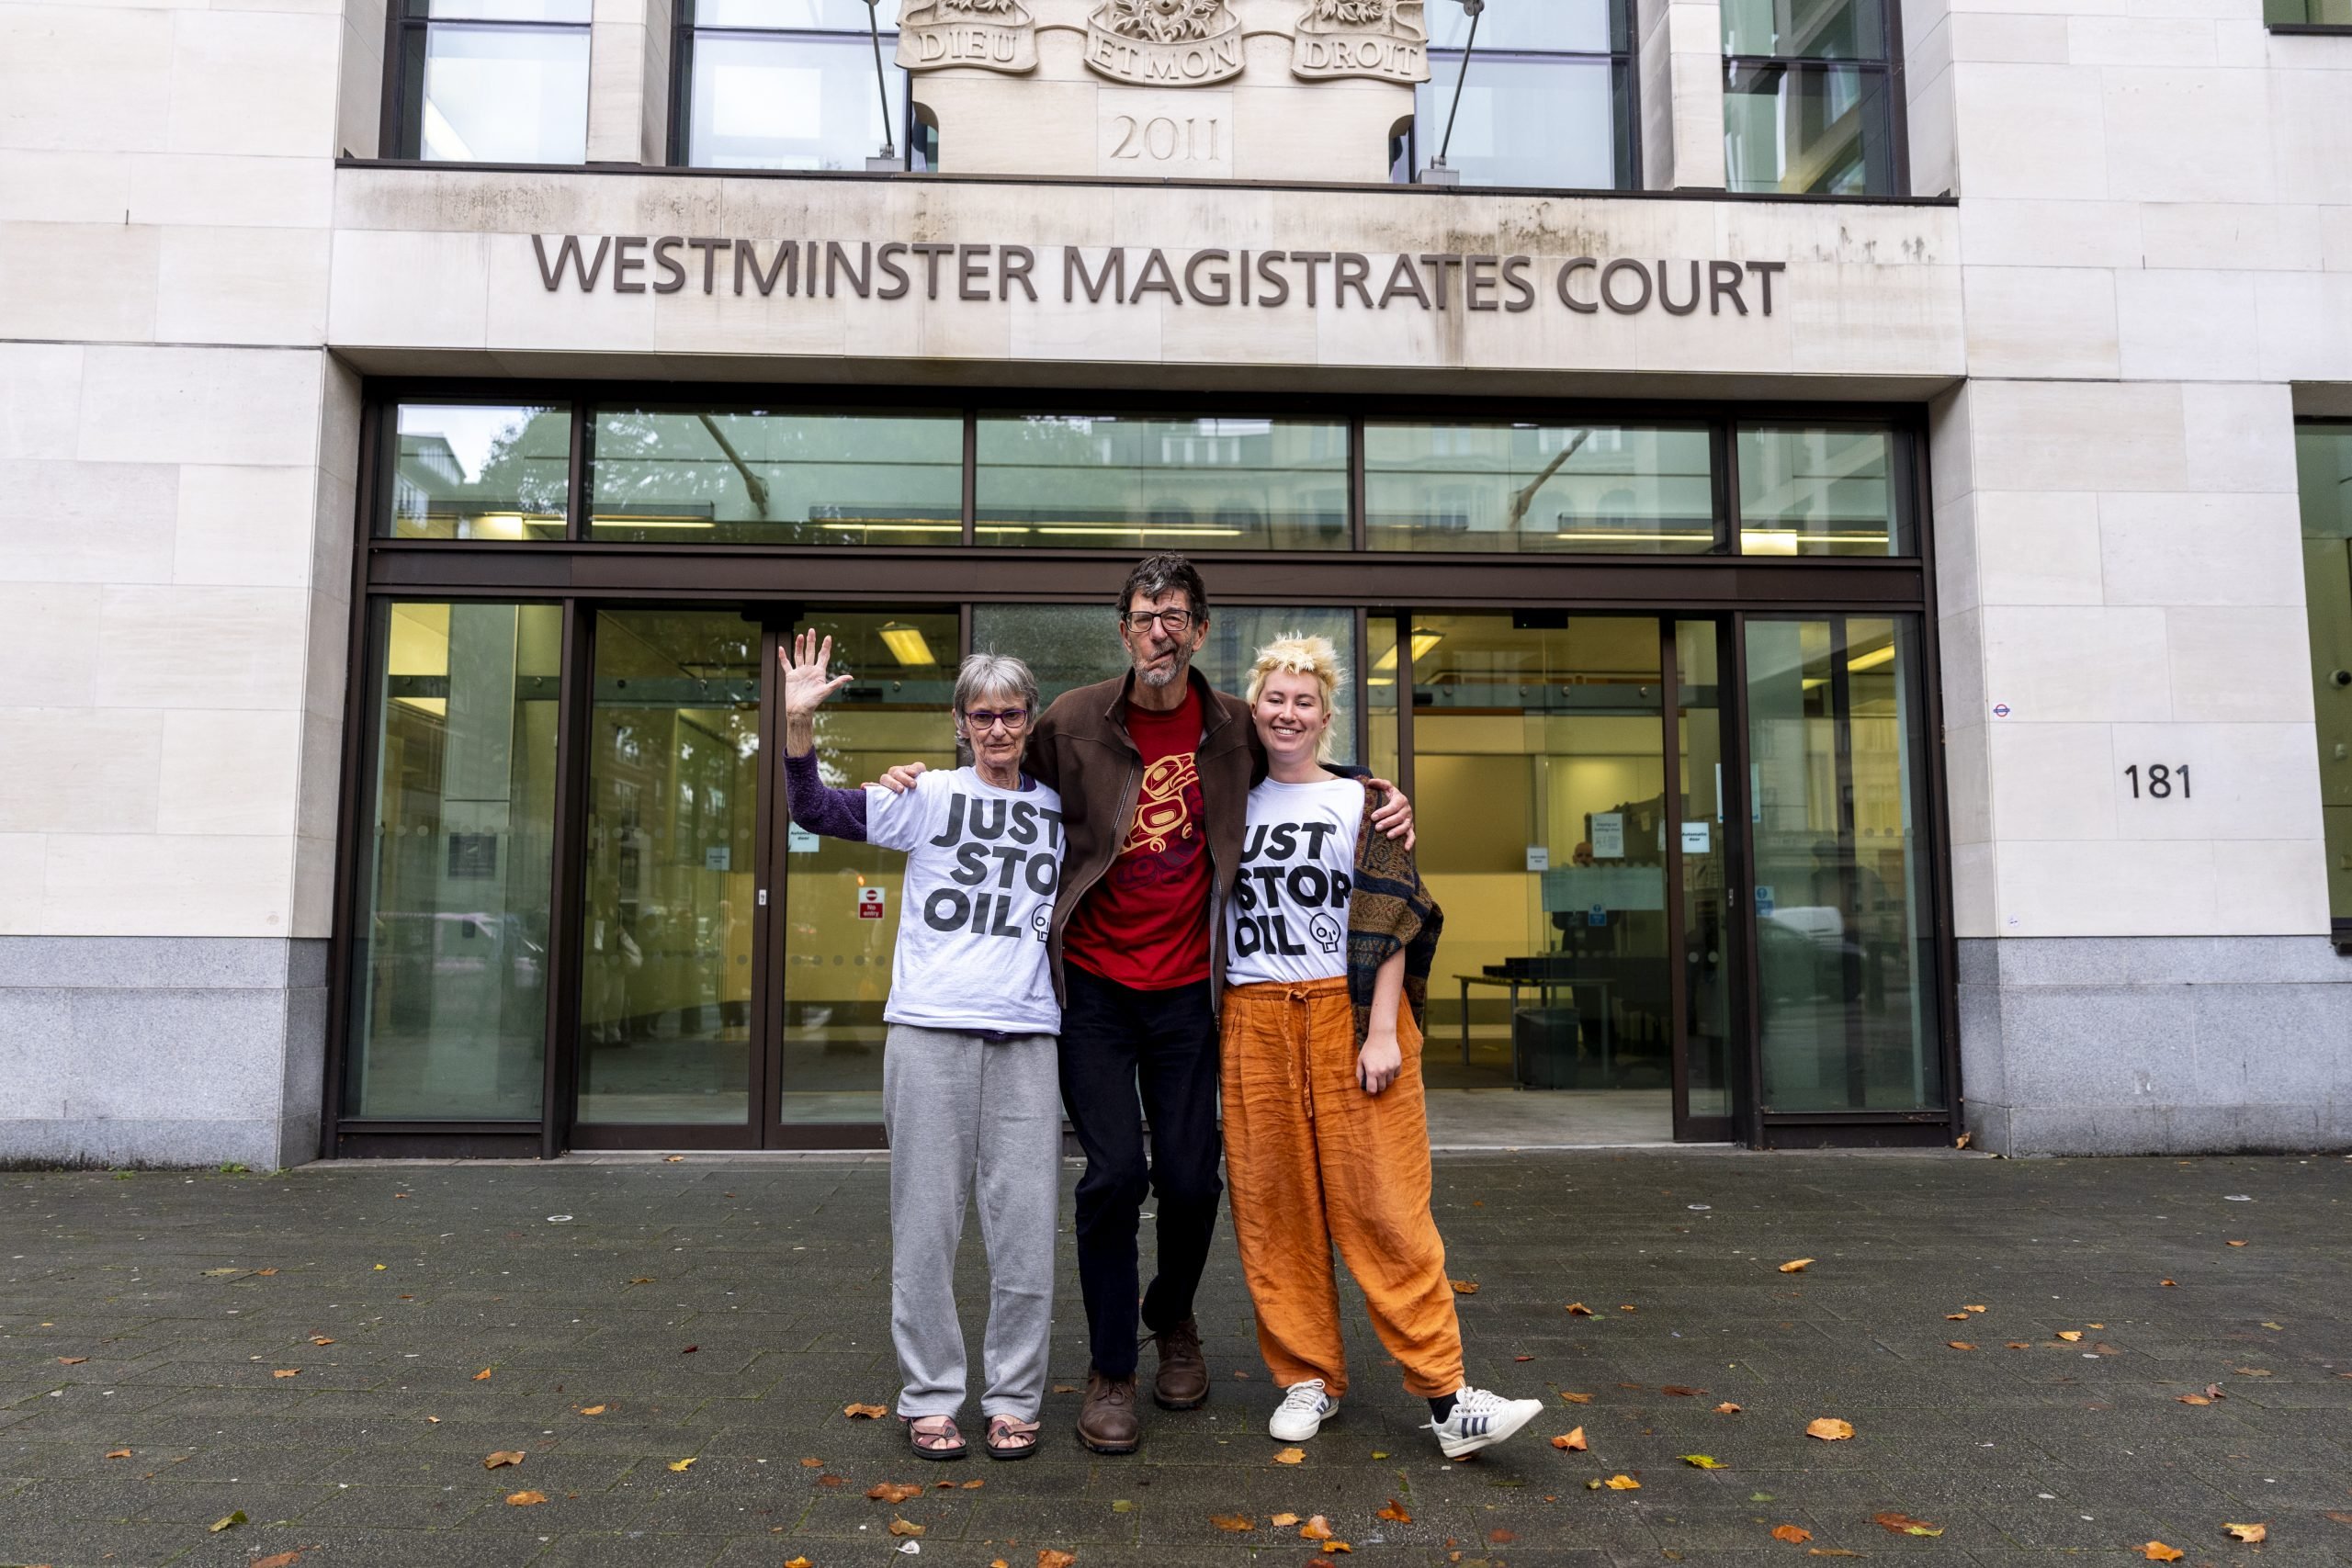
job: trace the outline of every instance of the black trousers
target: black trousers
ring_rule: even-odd
[[[1068,998],[1059,1042],[1059,1075],[1064,1105],[1088,1161],[1075,1200],[1076,1245],[1093,1365],[1109,1377],[1131,1376],[1137,1365],[1138,1324],[1157,1333],[1192,1315],[1222,1192],[1218,1108],[1219,1039],[1207,980],[1170,990],[1139,992],[1069,964],[1065,971]],[[1157,1274],[1139,1303],[1139,1213],[1148,1192],[1157,1197]],[[1143,1124],[1149,1121],[1148,1162]]]

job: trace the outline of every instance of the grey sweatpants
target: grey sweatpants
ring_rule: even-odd
[[[1062,1122],[1055,1036],[1031,1034],[992,1044],[975,1034],[893,1023],[888,1027],[884,1068],[884,1124],[891,1151],[892,1241],[892,1332],[904,1382],[897,1414],[911,1417],[958,1414],[966,1395],[967,1361],[952,1278],[967,1207],[976,1195],[990,1274],[990,1303],[984,1341],[983,1415],[1036,1420],[1047,1374]]]

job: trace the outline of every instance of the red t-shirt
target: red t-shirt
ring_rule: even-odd
[[[1213,874],[1195,755],[1204,727],[1200,693],[1188,684],[1183,703],[1170,712],[1148,711],[1130,703],[1125,709],[1125,725],[1144,764],[1133,825],[1108,870],[1085,896],[1065,929],[1066,955],[1083,968],[1114,983],[1142,990],[1165,990],[1208,978]]]

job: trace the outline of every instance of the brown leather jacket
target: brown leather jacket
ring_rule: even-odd
[[[1125,725],[1132,671],[1120,677],[1071,690],[1047,706],[1030,740],[1023,766],[1031,775],[1061,794],[1065,849],[1049,939],[1057,996],[1068,1002],[1063,975],[1064,929],[1081,898],[1106,874],[1129,830],[1140,793],[1143,761]],[[1187,676],[1201,700],[1204,728],[1194,758],[1201,786],[1214,886],[1210,927],[1212,998],[1221,996],[1226,962],[1223,910],[1240,861],[1249,791],[1265,767],[1247,705],[1241,699],[1216,691],[1196,669]]]

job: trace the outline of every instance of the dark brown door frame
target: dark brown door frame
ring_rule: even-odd
[[[361,433],[361,462],[334,908],[324,1152],[392,1153],[392,1145],[478,1152],[507,1141],[544,1154],[588,1144],[572,1126],[581,902],[576,850],[584,842],[594,617],[600,608],[629,604],[730,602],[750,611],[816,598],[844,605],[938,600],[958,605],[966,649],[975,603],[1096,601],[1115,558],[1096,551],[971,547],[979,412],[1050,406],[1055,400],[1023,390],[870,393],[842,389],[659,388],[659,398],[628,398],[627,386],[435,380],[372,382]],[[1917,615],[1929,823],[1928,880],[1939,930],[1936,988],[1948,1110],[1892,1119],[1939,1134],[1961,1125],[1949,832],[1924,410],[1860,405],[1374,398],[1350,400],[1352,552],[1193,552],[1223,602],[1336,604],[1355,610],[1357,668],[1364,669],[1370,615],[1396,616],[1398,784],[1413,789],[1411,613],[1389,608],[1491,610],[1524,606],[1659,616],[1669,642],[1673,620],[1712,618],[1730,646],[1719,651],[1720,720],[1726,728],[1725,873],[1733,922],[1732,1122],[1743,1143],[1763,1143],[1753,909],[1745,631],[1747,615]],[[356,942],[369,835],[359,811],[372,802],[373,616],[380,600],[471,598],[562,604],[567,657],[559,737],[558,866],[553,899],[545,1108],[536,1122],[374,1122],[345,1117]],[[1891,422],[1913,479],[1898,501],[1916,537],[1916,554],[1903,558],[1577,557],[1366,551],[1362,426],[1380,417],[1712,422],[1719,519],[1736,549],[1736,431],[1742,423]],[[594,403],[696,400],[740,407],[839,406],[844,401],[963,411],[965,541],[944,548],[722,547],[602,543],[584,537]],[[510,402],[520,397],[572,403],[568,537],[517,546],[375,537],[391,487],[392,419],[402,397]],[[757,975],[754,1016],[777,1015],[766,1050],[754,1052],[752,1127],[766,1147],[862,1146],[842,1124],[780,1124],[781,1009]],[[773,841],[760,852],[770,875],[770,907],[755,911],[755,947],[780,985],[786,859]],[[1229,395],[1123,396],[1136,412],[1232,412]],[[1330,400],[1285,393],[1251,400],[1253,412],[1329,413]],[[661,1128],[676,1146],[737,1146],[709,1140],[741,1129]],[[1890,1122],[1883,1112],[1795,1119],[1819,1125]],[[1250,593],[1226,585],[1272,577],[1301,586]],[[782,806],[762,803],[758,831],[770,834]],[[1679,717],[1668,681],[1668,727]],[[763,765],[762,790],[781,787]]]

